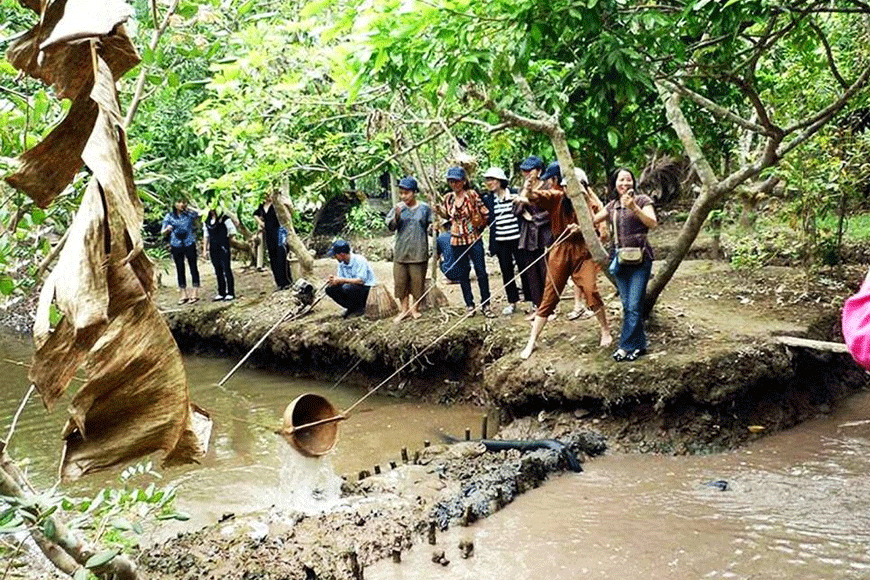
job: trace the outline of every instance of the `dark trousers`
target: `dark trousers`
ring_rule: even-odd
[[[192,286],[196,288],[200,287],[200,279],[197,264],[197,249],[195,243],[188,246],[180,247],[171,247],[171,253],[176,267],[178,288],[183,289],[187,286],[184,262],[186,258],[191,272],[191,278]]]
[[[270,267],[277,287],[280,288],[291,285],[287,273],[287,259],[286,248],[278,242],[278,235],[277,231],[272,234],[267,232],[265,238],[269,259]]]
[[[365,309],[370,287],[358,284],[340,284],[342,285],[327,286],[325,291],[328,296],[341,306],[347,309],[349,313],[360,311]]]
[[[508,241],[498,241],[496,244],[496,253],[508,302],[513,304],[519,301],[519,294],[515,280],[515,271],[514,266],[518,266],[518,272],[521,261],[519,255],[518,240],[512,240]],[[524,284],[523,289],[526,296],[526,288]]]
[[[487,274],[484,260],[485,256],[483,242],[479,240],[471,246],[465,245],[452,246],[456,259],[455,266],[456,270],[464,274],[459,277],[460,286],[466,306],[474,306],[474,298],[471,290],[469,261],[473,266],[477,277],[480,294],[480,304],[484,305],[489,303],[490,293]]]
[[[229,248],[211,246],[209,250],[211,262],[214,268],[218,286],[218,296],[235,295],[234,286],[234,278],[231,270],[230,261],[230,253]]]
[[[531,250],[519,249],[520,259],[519,265],[521,270],[526,270],[522,276],[523,290],[525,300],[539,306],[543,297],[546,280],[546,267],[547,260],[544,258],[539,258],[544,254],[544,249],[536,250]]]

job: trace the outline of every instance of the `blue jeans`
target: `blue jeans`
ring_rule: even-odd
[[[643,308],[647,284],[651,274],[652,261],[646,258],[643,263],[635,266],[621,264],[615,276],[623,307],[623,324],[620,339],[619,347],[627,352],[647,349],[647,342],[643,325]]]
[[[474,306],[474,298],[472,293],[469,275],[470,271],[469,260],[473,266],[477,277],[480,293],[480,304],[484,305],[489,303],[490,295],[488,280],[484,258],[484,244],[479,238],[469,249],[469,245],[453,246],[453,253],[456,258],[455,269],[460,273],[459,282],[466,306]]]

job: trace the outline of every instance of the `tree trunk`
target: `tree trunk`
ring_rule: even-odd
[[[610,256],[599,239],[598,234],[589,211],[585,196],[582,192],[582,186],[576,178],[573,161],[567,142],[564,131],[558,124],[554,123],[549,136],[555,150],[562,174],[566,181],[566,193],[574,206],[580,228],[587,246],[594,260],[600,264],[606,272]]]
[[[314,260],[305,245],[296,233],[293,224],[293,216],[294,208],[287,192],[289,186],[285,183],[280,193],[273,200],[275,209],[280,223],[284,226],[287,231],[287,244],[291,252],[295,255],[299,262],[302,277],[311,278],[313,273]]]
[[[664,85],[656,83],[656,87],[665,105],[667,119],[680,140],[701,182],[701,192],[695,200],[685,223],[668,257],[648,286],[644,309],[645,315],[651,311],[664,288],[673,276],[680,264],[688,253],[709,214],[722,199],[747,180],[757,175],[764,169],[775,164],[777,159],[776,148],[781,141],[781,135],[778,139],[769,138],[761,159],[754,165],[746,164],[723,180],[718,179],[696,140],[691,127],[681,111],[678,94],[667,89]]]

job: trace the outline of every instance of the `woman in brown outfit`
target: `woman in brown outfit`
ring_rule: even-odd
[[[535,347],[536,341],[556,305],[569,277],[582,292],[588,306],[596,316],[600,327],[600,346],[609,346],[612,342],[603,301],[598,291],[596,278],[598,266],[592,258],[579,227],[576,211],[561,185],[561,173],[558,163],[552,163],[540,178],[549,185],[549,189],[540,189],[529,192],[528,201],[549,212],[553,237],[556,241],[549,251],[546,283],[543,297],[533,321],[528,343],[519,356],[524,359],[529,358]],[[586,175],[579,173],[590,218],[603,206],[600,201],[586,186]]]

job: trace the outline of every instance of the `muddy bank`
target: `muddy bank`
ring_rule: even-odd
[[[240,515],[226,514],[220,523],[176,538],[140,552],[137,559],[147,578],[185,579],[204,578],[279,580],[301,580],[362,579],[365,566],[384,558],[401,559],[401,553],[415,544],[434,541],[433,550],[456,549],[438,544],[438,533],[451,526],[466,525],[493,513],[527,490],[538,486],[552,474],[567,468],[565,454],[544,450],[521,454],[517,451],[486,452],[481,443],[464,442],[451,445],[437,445],[420,450],[410,463],[342,485],[342,499],[339,505],[321,514],[309,515],[273,508],[265,512]],[[599,455],[605,448],[602,438],[592,433],[582,433],[564,441],[569,451],[581,461],[587,455]]]
[[[426,312],[420,320],[394,324],[391,320],[343,319],[339,308],[326,298],[306,317],[280,325],[249,360],[249,364],[333,382],[352,369],[346,380],[373,387],[387,379],[380,392],[438,402],[469,401],[499,410],[503,424],[525,417],[559,416],[551,425],[543,425],[546,436],[561,436],[596,419],[618,447],[673,453],[709,452],[733,447],[750,438],[784,429],[833,406],[840,398],[866,386],[866,374],[845,355],[782,346],[776,338],[783,335],[840,341],[839,312],[843,299],[856,289],[865,271],[860,266],[806,280],[801,270],[779,266],[739,272],[719,261],[693,260],[684,262],[662,296],[648,324],[649,354],[634,363],[615,363],[610,357],[612,348],[598,348],[596,323],[590,318],[570,321],[563,314],[571,308],[571,288],[565,291],[560,315],[546,326],[533,357],[525,362],[517,356],[528,335],[528,323],[521,314],[487,319],[479,315],[465,320],[458,285],[440,285],[451,306]],[[282,315],[296,307],[291,292],[271,292],[268,273],[242,270],[238,277],[245,286],[235,303],[201,302],[184,308],[172,305],[172,289],[165,289],[161,296],[172,331],[182,349],[239,359]],[[618,333],[622,313],[617,295],[604,291],[611,327]],[[505,302],[495,264],[490,261],[490,281],[497,313]],[[317,260],[317,279],[333,272],[334,260]],[[392,279],[389,262],[372,263],[381,281]],[[610,288],[602,277],[601,288]]]

